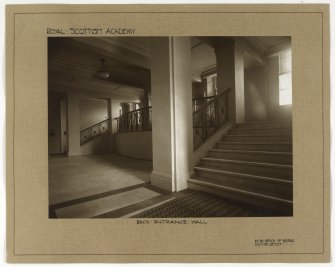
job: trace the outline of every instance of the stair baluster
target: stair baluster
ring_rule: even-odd
[[[80,145],[82,145],[103,134],[109,131],[109,119],[107,119],[102,121],[87,128],[80,131]]]
[[[210,137],[222,126],[228,121],[228,97],[230,90],[229,88],[222,93],[214,97],[210,97],[210,102],[206,97],[206,101],[202,101],[203,104],[197,107],[193,113],[193,149],[196,150]]]

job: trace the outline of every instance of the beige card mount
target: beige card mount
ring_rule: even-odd
[[[7,196],[7,262],[308,262],[329,262],[330,256],[330,189],[329,5],[9,5],[6,10]]]

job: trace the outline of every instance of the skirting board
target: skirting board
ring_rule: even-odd
[[[173,192],[174,190],[172,182],[172,176],[171,174],[167,174],[162,172],[152,171],[151,176],[151,183],[152,185],[165,190],[170,191],[168,192]]]
[[[194,172],[181,173],[177,174],[177,180],[178,178],[177,184],[173,184],[173,178],[171,174],[167,174],[162,172],[154,171],[152,171],[151,176],[151,183],[152,185],[170,192],[176,192],[187,189],[188,187],[188,179],[192,177],[193,173]]]

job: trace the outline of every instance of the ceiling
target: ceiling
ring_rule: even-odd
[[[152,37],[80,37],[78,38],[48,38],[49,89],[53,91],[58,91],[82,94],[98,98],[112,98],[124,101],[138,101],[143,94],[143,88],[150,88],[150,42]],[[266,57],[290,46],[290,37],[233,37],[236,41],[244,50],[245,64],[245,68],[250,68],[264,65]],[[202,73],[215,69],[216,65],[216,60],[214,50],[207,42],[205,38],[191,37],[192,72],[193,74],[192,80],[199,81]],[[96,72],[103,69],[101,58],[105,59],[105,68],[110,72],[110,78],[106,80],[99,79]]]
[[[214,68],[216,68],[216,59],[214,49],[203,40],[200,39],[195,37],[191,37],[191,48],[192,64],[192,68],[193,80],[198,81],[202,80],[201,79],[201,74],[210,70]]]
[[[83,38],[49,38],[48,62],[49,74],[49,90],[82,94],[98,98],[112,98],[124,101],[138,101],[143,94],[143,88],[145,88],[150,80],[150,60],[148,57],[120,46],[115,45],[106,38]],[[97,72],[106,68],[110,74],[110,78],[105,80],[98,79]],[[100,58],[105,58],[105,68],[100,59]]]
[[[290,37],[284,36],[272,36],[268,37],[258,36],[251,36],[249,37],[233,37],[239,46],[243,49],[244,53],[244,60],[246,69],[262,66],[264,66],[266,62],[266,57],[270,56],[280,51],[290,48]],[[200,74],[216,67],[216,61],[214,49],[208,44],[208,39],[217,39],[221,37],[191,37],[192,57],[192,68],[193,74]]]

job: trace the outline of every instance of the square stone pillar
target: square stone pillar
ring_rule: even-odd
[[[111,153],[114,152],[114,136],[117,132],[117,122],[116,117],[117,119],[120,115],[120,109],[121,105],[120,101],[112,99],[108,99],[108,107],[109,125],[110,145],[110,151]]]
[[[149,106],[149,94],[151,91],[151,79],[150,72],[147,76],[146,74],[146,78],[144,83],[143,96],[141,99],[141,108],[144,108]]]
[[[213,48],[214,46],[216,56],[217,72],[217,85],[219,93],[220,93],[230,88],[231,92],[229,96],[229,119],[234,123],[243,123],[245,119],[244,87],[244,59],[243,50],[238,47],[235,42],[234,39],[225,37],[218,37],[213,43]]]
[[[193,138],[192,105],[192,84],[191,61],[191,46],[189,37],[153,37],[151,45],[151,81],[152,103],[152,125],[153,147],[153,169],[151,177],[151,183],[153,185],[172,192],[183,190],[188,187],[187,180],[190,176],[192,168]]]
[[[67,113],[68,119],[67,117],[68,128],[67,126],[68,132],[68,156],[72,156],[81,155],[80,140],[80,117],[79,98],[76,96],[68,93],[67,98]]]

